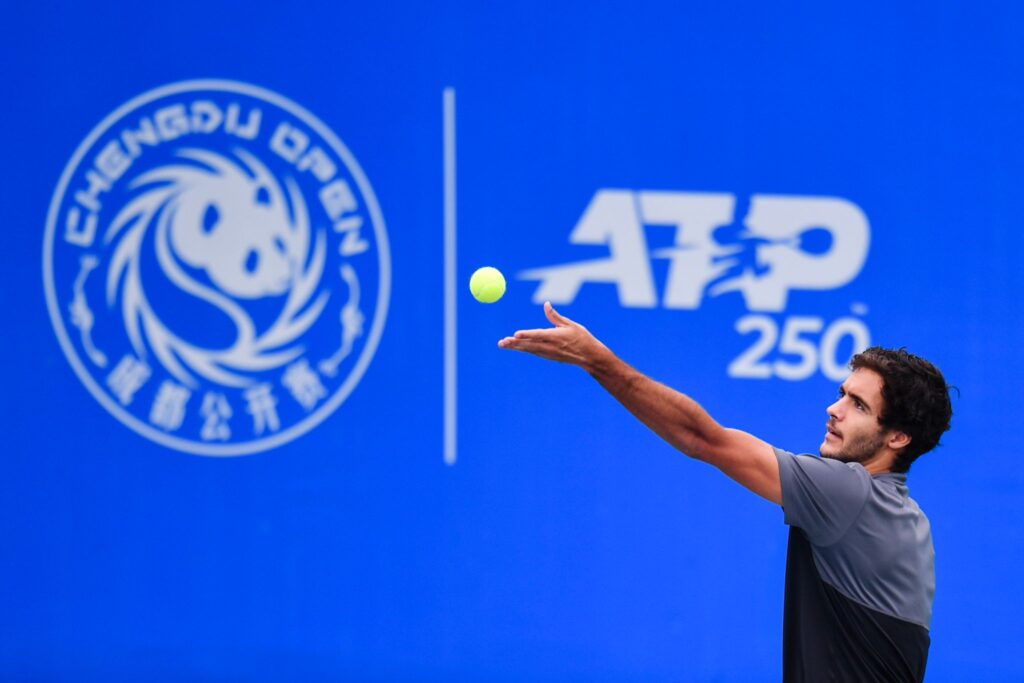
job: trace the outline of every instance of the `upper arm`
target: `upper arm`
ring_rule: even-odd
[[[748,433],[734,429],[720,428],[706,443],[706,449],[701,455],[701,459],[715,466],[728,476],[753,492],[777,504],[782,505],[782,490],[779,464],[773,448],[770,444]]]

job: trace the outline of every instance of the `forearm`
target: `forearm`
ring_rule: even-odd
[[[605,347],[601,352],[584,364],[584,369],[637,418],[666,441],[689,456],[702,460],[708,461],[716,443],[723,439],[725,430],[695,401],[684,394],[654,380],[633,368],[616,356]]]

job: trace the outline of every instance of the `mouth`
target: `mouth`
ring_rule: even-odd
[[[828,422],[826,425],[826,431],[825,440],[827,441],[830,439],[841,441],[842,437],[840,433]]]

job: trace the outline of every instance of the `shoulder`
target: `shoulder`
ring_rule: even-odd
[[[840,538],[860,514],[871,493],[872,481],[870,474],[860,465],[809,455],[798,455],[776,448],[775,453],[779,463],[783,507],[787,524],[802,528],[808,535],[813,544],[826,545]]]

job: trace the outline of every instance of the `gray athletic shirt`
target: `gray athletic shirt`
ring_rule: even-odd
[[[935,591],[934,554],[929,521],[908,492],[905,474],[887,473],[872,477],[861,465],[808,455],[797,456],[775,448],[779,463],[786,523],[802,530],[810,544],[814,561],[822,580],[855,602],[882,613],[929,628]]]
[[[808,455],[799,456],[776,449],[780,470],[785,522],[791,526],[787,559],[783,649],[783,683],[895,683],[921,683],[924,678],[930,644],[929,626],[935,586],[934,558],[929,521],[908,494],[905,474],[886,473],[872,477],[862,466]]]

